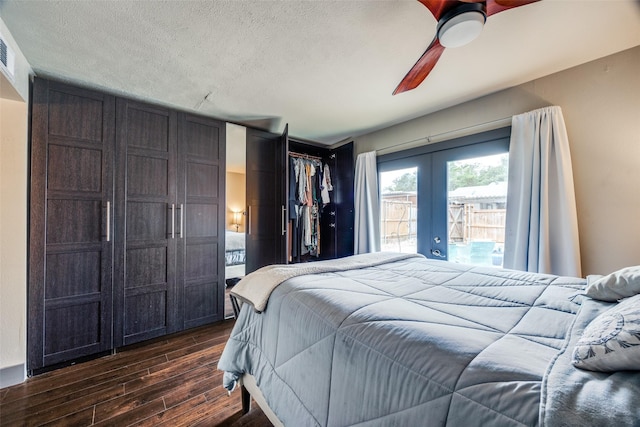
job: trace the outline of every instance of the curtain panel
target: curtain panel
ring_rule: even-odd
[[[504,267],[526,271],[580,277],[581,271],[576,204],[569,143],[561,108],[556,105],[513,116],[509,156],[509,169],[505,239]]]
[[[378,181],[377,170],[376,155],[375,151],[358,154],[356,161],[354,188],[355,217],[354,230],[354,253],[357,254],[380,251],[380,224]]]

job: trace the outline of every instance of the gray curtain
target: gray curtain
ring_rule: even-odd
[[[354,189],[355,196],[355,217],[354,232],[355,234],[354,253],[357,254],[380,251],[380,224],[378,182],[376,156],[375,151],[364,153],[358,155],[356,161]]]
[[[581,271],[577,217],[572,170],[568,138],[560,106],[552,106],[513,116],[509,156],[509,169],[505,239],[504,267],[526,271],[581,277]]]

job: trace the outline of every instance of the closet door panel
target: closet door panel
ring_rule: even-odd
[[[246,182],[247,216],[246,258],[245,269],[246,274],[254,271],[263,266],[282,263],[286,263],[286,235],[282,234],[283,224],[283,213],[282,208],[286,206],[286,171],[285,167],[287,156],[286,137],[252,129],[247,129],[246,150],[247,165],[246,170]]]
[[[102,201],[98,200],[92,200],[74,199],[67,195],[60,195],[59,198],[49,200],[47,204],[46,222],[53,225],[46,230],[47,238],[47,244],[69,244],[92,243],[100,245],[103,238],[103,230],[106,230],[105,217]]]
[[[336,222],[336,257],[342,257],[349,256],[354,254],[354,222],[355,218],[354,209],[354,170],[355,168],[353,150],[353,143],[351,142],[334,150],[336,157],[336,168],[332,170],[333,176],[334,188],[333,195],[335,200]]]
[[[167,248],[170,242],[166,241],[171,237],[171,227],[172,207],[166,202],[151,202],[134,201],[127,203],[127,238],[130,244],[139,241],[149,240],[154,241],[165,241],[163,246]]]
[[[187,238],[207,238],[218,239],[219,236],[217,227],[218,223],[218,214],[219,206],[215,205],[191,203],[183,214],[185,217],[185,228],[184,233]]]
[[[142,286],[149,284],[163,283],[167,283],[167,271],[168,259],[166,247],[145,247],[138,249],[129,249],[127,254],[128,258],[128,262],[126,267],[127,287],[132,288]]]
[[[129,197],[136,196],[155,196],[161,198],[166,197],[168,193],[169,183],[169,174],[170,170],[169,163],[169,159],[165,157],[156,158],[143,152],[136,154],[132,151],[127,160],[127,175],[129,176],[127,192]]]
[[[112,240],[113,165],[115,102],[112,96],[35,78],[33,89],[31,145],[31,159],[28,316],[28,369],[32,372],[49,365],[74,359],[108,350],[112,345]]]
[[[98,344],[102,329],[101,320],[101,305],[99,301],[77,301],[74,305],[62,304],[58,305],[52,304],[46,311],[47,323],[45,331],[45,354],[54,355],[68,354],[78,348],[89,348],[94,347]],[[57,331],[66,331],[63,335]]]
[[[191,328],[223,319],[224,287],[224,218],[225,202],[224,179],[226,124],[219,121],[182,113],[179,117],[179,150],[178,197],[180,209],[177,228],[179,253],[177,267],[181,298],[181,302],[178,308],[182,314],[183,328]]]
[[[220,168],[216,166],[194,163],[187,163],[187,197],[199,197],[218,198],[218,190],[219,188],[218,181],[220,174]]]
[[[194,158],[208,159],[212,161],[219,160],[223,155],[225,139],[225,124],[217,121],[194,116],[187,115],[182,123],[184,124],[184,130],[183,139],[181,143],[184,147],[184,151],[187,156]]]
[[[101,193],[102,189],[102,180],[100,175],[94,172],[101,170],[103,161],[102,150],[91,148],[84,146],[71,146],[59,145],[51,143],[48,148],[48,189],[53,190],[87,192]],[[55,166],[65,164],[65,167],[61,168]]]
[[[159,335],[164,335],[167,327],[167,292],[163,289],[140,289],[136,288],[133,292],[127,292],[127,303],[125,309],[125,320],[124,335],[128,339],[127,344],[137,337],[142,335],[149,336],[155,333]]]
[[[160,110],[150,106],[145,106],[141,104],[136,104],[122,99],[122,103],[131,106],[127,110],[127,117],[126,126],[127,140],[129,148],[140,148],[149,152],[167,153],[171,151],[173,145],[170,126],[175,126],[172,119],[173,114],[166,110]]]
[[[191,281],[190,285],[185,288],[185,299],[189,308],[189,312],[185,314],[185,324],[194,326],[206,319],[210,319],[209,323],[213,322],[212,314],[218,311],[218,307],[219,296],[216,294],[214,285],[209,281],[199,283]]]
[[[178,299],[176,288],[176,245],[175,222],[176,212],[177,114],[169,110],[123,99],[117,99],[117,141],[118,151],[117,164],[119,173],[117,178],[118,240],[116,247],[116,305],[115,340],[116,346],[126,345],[173,332],[180,328],[172,310]]]
[[[113,97],[95,93],[87,96],[88,91],[50,82],[51,89],[48,94],[49,100],[48,121],[47,125],[48,135],[87,141],[102,144],[105,132],[110,130],[103,127],[104,121],[104,99],[109,98],[109,102],[113,102]],[[113,123],[106,124],[111,127]]]
[[[52,299],[70,297],[101,292],[101,284],[100,277],[93,272],[101,270],[101,254],[99,250],[93,251],[86,250],[66,253],[49,254],[46,258],[47,267],[45,280],[47,284],[45,299]]]
[[[218,245],[214,243],[206,243],[204,244],[194,244],[190,245],[186,248],[185,269],[185,279],[187,282],[191,281],[204,280],[218,275],[218,265],[215,261],[218,256]],[[215,262],[202,262],[203,259],[212,260]]]

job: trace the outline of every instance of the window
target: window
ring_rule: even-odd
[[[379,178],[381,191],[380,208],[381,224],[380,228],[381,242],[381,250],[405,253],[417,253],[417,222],[418,218],[417,211],[417,167],[412,168],[393,170],[380,173]]]

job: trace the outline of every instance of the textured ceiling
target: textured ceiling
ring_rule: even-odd
[[[375,130],[602,57],[640,44],[640,6],[636,0],[546,0],[490,16],[480,37],[465,47],[447,50],[427,80],[415,90],[392,97],[392,91],[429,44],[435,33],[436,21],[419,1],[87,1],[0,1],[0,15],[37,74],[114,92],[240,123],[255,125],[280,133],[287,122],[292,136],[329,144]]]

